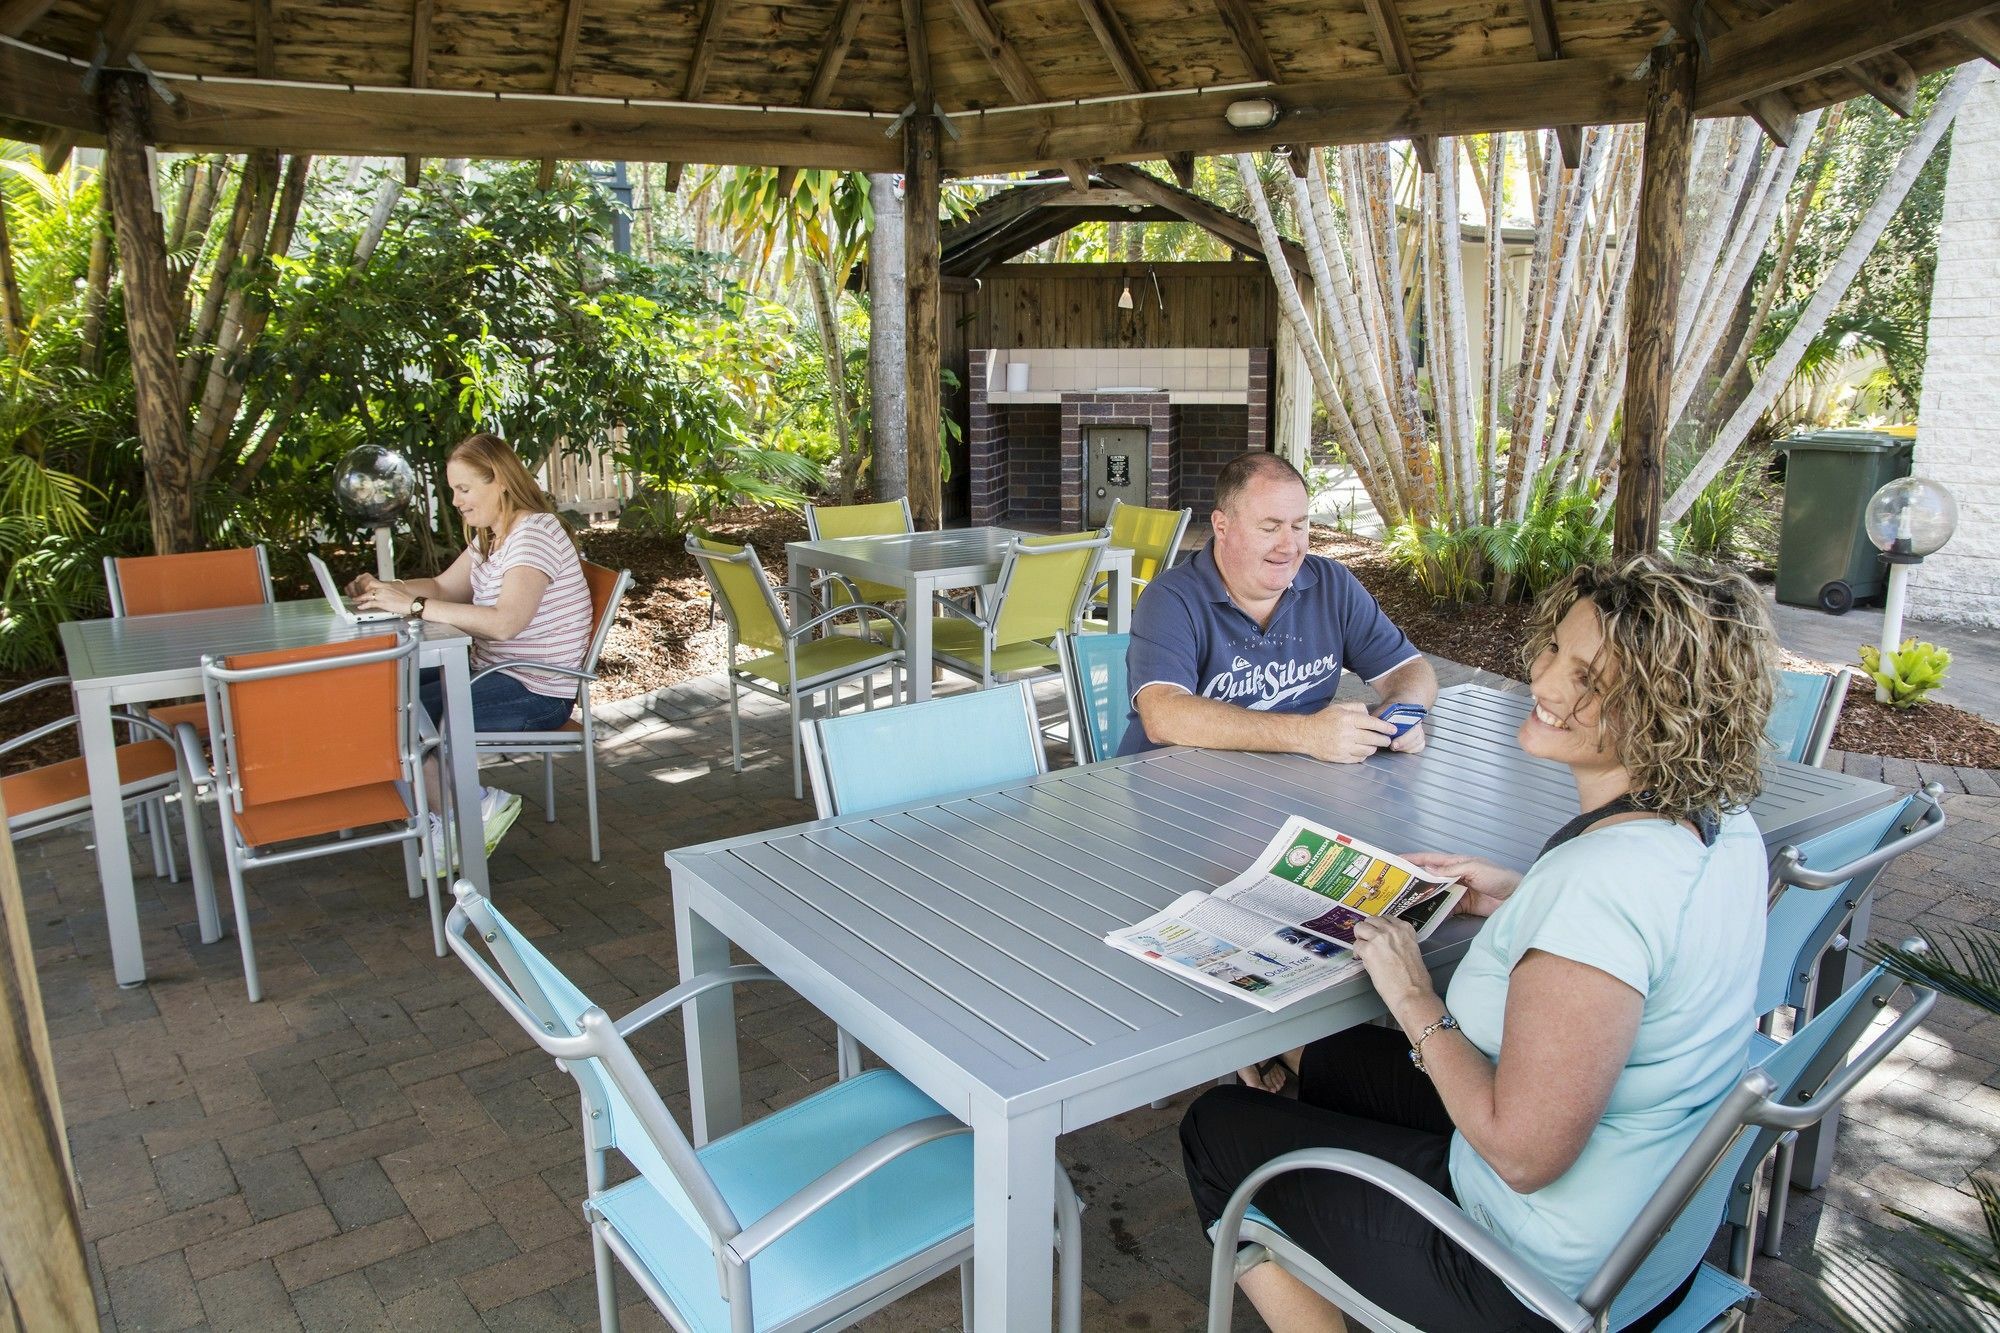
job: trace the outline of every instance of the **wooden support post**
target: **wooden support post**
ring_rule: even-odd
[[[941,525],[940,441],[942,417],[941,386],[940,226],[939,219],[941,185],[940,126],[935,115],[913,115],[904,126],[905,166],[905,267],[907,366],[907,424],[908,492],[916,528],[933,531]]]
[[[1619,475],[1613,527],[1614,556],[1624,557],[1654,550],[1658,543],[1667,432],[1671,421],[1673,346],[1684,257],[1684,218],[1691,153],[1696,59],[1693,44],[1681,39],[1655,50],[1644,128],[1644,146],[1634,268],[1628,300],[1628,356]]]
[[[0,1195],[7,1203],[0,1211],[0,1298],[6,1302],[7,1326],[61,1332],[97,1329],[98,1319],[85,1263],[62,1114],[12,841],[0,844],[0,928],[6,964],[0,967]]]
[[[131,363],[155,554],[168,554],[200,548],[187,426],[179,385],[175,327],[162,223],[153,206],[153,185],[147,155],[147,86],[137,75],[107,74],[104,97],[107,150],[106,167],[120,267],[123,273]]]

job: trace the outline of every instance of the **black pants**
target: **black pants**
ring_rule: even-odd
[[[1387,1028],[1358,1027],[1305,1048],[1297,1101],[1240,1085],[1211,1089],[1194,1102],[1180,1126],[1187,1177],[1204,1230],[1220,1216],[1234,1190],[1258,1166],[1286,1152],[1313,1146],[1355,1150],[1399,1166],[1455,1200],[1447,1166],[1452,1124],[1430,1080],[1409,1062],[1404,1034]],[[1367,1298],[1428,1333],[1538,1333],[1555,1327],[1522,1305],[1503,1284],[1405,1203],[1356,1178],[1323,1171],[1299,1171],[1280,1176],[1259,1190],[1255,1203],[1293,1239]],[[1678,1292],[1631,1329],[1648,1329],[1678,1303]]]

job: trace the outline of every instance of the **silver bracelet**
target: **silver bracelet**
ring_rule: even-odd
[[[1440,1018],[1425,1028],[1417,1037],[1414,1044],[1408,1052],[1410,1060],[1418,1071],[1428,1073],[1422,1054],[1422,1049],[1426,1040],[1441,1030],[1459,1030],[1459,1023],[1447,1010]]]

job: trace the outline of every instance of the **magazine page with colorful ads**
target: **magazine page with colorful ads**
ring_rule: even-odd
[[[1287,821],[1248,869],[1210,893],[1187,893],[1153,917],[1106,935],[1106,942],[1202,985],[1236,995],[1265,1009],[1276,1010],[1357,974],[1362,967],[1352,954],[1354,925],[1367,918],[1396,917],[1411,923],[1421,940],[1448,916],[1465,890],[1459,882],[1434,876],[1393,854],[1295,815]]]

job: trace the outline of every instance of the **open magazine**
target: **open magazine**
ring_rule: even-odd
[[[1106,934],[1107,942],[1195,982],[1238,996],[1273,1011],[1360,973],[1362,966],[1352,953],[1354,924],[1368,917],[1398,917],[1412,924],[1422,940],[1448,915],[1465,890],[1456,880],[1441,879],[1368,844],[1294,816],[1264,848],[1253,866],[1211,893],[1190,892],[1144,922]]]

